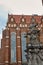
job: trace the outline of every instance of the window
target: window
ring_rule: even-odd
[[[22,34],[21,32],[21,36],[22,48],[22,61],[25,62],[26,61],[25,52],[24,50],[26,49],[26,38],[24,37],[25,35],[24,36],[25,32],[23,32]]]
[[[16,36],[15,32],[12,32],[11,35],[11,63],[14,62],[16,62]]]

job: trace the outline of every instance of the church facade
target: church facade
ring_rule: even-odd
[[[6,27],[2,32],[1,46],[0,53],[0,65],[18,65],[27,64],[27,61],[25,55],[26,54],[24,50],[26,49],[26,43],[29,43],[29,38],[25,39],[27,38],[24,37],[27,32],[29,32],[29,26],[31,23],[31,21],[33,21],[39,25],[37,27],[40,31],[39,39],[42,43],[43,41],[43,16],[37,15],[14,15],[10,14],[12,15],[8,14],[8,18],[7,22]]]

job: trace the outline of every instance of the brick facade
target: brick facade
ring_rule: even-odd
[[[1,60],[0,58],[0,64],[3,65],[21,65],[22,63],[22,52],[21,39],[21,34],[22,32],[26,32],[26,34],[29,30],[29,23],[30,25],[33,17],[33,21],[35,18],[35,23],[38,23],[38,27],[36,28],[40,29],[40,34],[39,38],[42,43],[43,41],[43,16],[33,15],[9,15],[8,13],[8,21],[6,27],[6,28],[7,29],[3,30],[2,34],[1,47],[0,52],[0,56]],[[11,32],[15,32],[16,34],[16,63],[11,63]],[[29,41],[28,37],[26,41],[29,42]],[[2,63],[4,64],[1,64]]]

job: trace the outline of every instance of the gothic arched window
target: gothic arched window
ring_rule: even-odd
[[[17,33],[13,32],[11,34],[11,63],[14,62],[16,62],[16,34]]]

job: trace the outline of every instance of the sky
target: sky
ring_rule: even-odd
[[[26,15],[30,15],[34,14],[43,15],[43,11],[42,0],[0,0],[0,39],[3,37],[2,36],[2,30],[5,28],[8,17],[8,13],[11,14],[18,14],[22,15],[22,14]],[[1,39],[0,41],[0,45],[1,43]],[[1,45],[0,46],[1,48]]]

